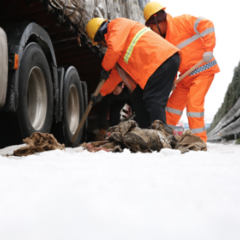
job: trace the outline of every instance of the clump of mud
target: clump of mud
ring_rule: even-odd
[[[62,150],[65,149],[65,145],[63,144],[58,143],[54,136],[51,134],[46,133],[34,132],[30,137],[23,140],[23,142],[27,144],[28,145],[14,151],[13,155],[16,156],[27,156],[35,153],[36,152],[41,152],[58,149]]]
[[[205,143],[197,136],[196,136],[188,129],[182,136],[177,139],[174,135],[172,129],[161,121],[159,120],[154,121],[150,129],[143,129],[139,128],[138,124],[133,120],[129,120],[119,123],[119,124],[108,129],[108,137],[103,141],[82,144],[81,146],[89,151],[94,152],[102,150],[116,152],[122,152],[125,148],[129,149],[132,153],[139,152],[143,152],[143,153],[155,151],[160,151],[164,148],[177,149],[184,153],[188,152],[190,150],[199,151],[206,151],[207,147]]]

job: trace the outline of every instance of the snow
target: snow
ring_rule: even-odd
[[[240,146],[233,144],[208,144],[208,152],[190,152],[182,155],[178,150],[165,149],[158,153],[132,154],[127,150],[122,153],[109,153],[102,151],[95,153],[90,153],[79,148],[44,152],[25,157],[3,156],[22,146],[14,146],[0,150],[0,240],[7,240],[117,240],[168,239],[200,240],[204,239],[231,240],[240,239]]]

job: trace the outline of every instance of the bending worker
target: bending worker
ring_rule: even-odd
[[[213,23],[211,21],[201,17],[198,18],[190,15],[182,15],[174,18],[164,12],[165,8],[159,2],[149,2],[144,9],[145,24],[158,34],[181,50],[182,54],[182,59],[179,70],[180,74],[183,74],[197,63],[203,59],[206,62],[177,84],[176,88],[171,95],[168,101],[166,110],[167,124],[174,129],[180,119],[184,108],[187,107],[187,113],[189,125],[192,132],[206,142],[207,138],[204,121],[204,100],[210,86],[214,78],[215,73],[220,71],[216,61],[213,55],[213,50],[215,46],[215,36]]]
[[[102,97],[112,92],[119,83],[124,80],[119,75],[115,65],[119,65],[135,82],[136,86],[130,97],[133,111],[136,113],[136,120],[141,128],[149,127],[151,123],[158,119],[166,123],[165,107],[176,75],[179,67],[180,61],[179,50],[174,46],[138,22],[123,18],[118,18],[111,21],[105,20],[101,18],[94,18],[89,21],[86,28],[86,32],[94,45],[98,43],[107,48],[102,64],[103,69],[101,73],[100,79],[107,79],[102,87],[98,96],[96,97],[92,95],[92,99],[93,103],[100,101]],[[124,83],[129,87],[129,83]]]

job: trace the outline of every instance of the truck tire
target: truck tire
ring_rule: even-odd
[[[64,77],[63,88],[63,109],[62,124],[62,128],[64,140],[65,145],[68,147],[75,147],[79,145],[82,135],[83,130],[80,131],[74,143],[70,143],[73,136],[77,129],[81,119],[84,113],[84,103],[82,85],[77,70],[72,66],[67,69]]]
[[[38,44],[34,43],[30,43],[25,49],[20,63],[19,76],[19,99],[17,112],[18,122],[22,137],[23,138],[29,137],[33,132],[40,132],[49,133],[51,128],[52,121],[53,115],[53,91],[52,80],[48,62],[41,48]]]

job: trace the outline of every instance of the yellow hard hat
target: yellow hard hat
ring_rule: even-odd
[[[104,22],[108,21],[108,20],[101,18],[97,17],[99,18],[94,18],[92,19],[87,23],[86,30],[88,36],[92,41],[92,45],[96,45],[99,43],[95,42],[94,43],[94,38],[99,28],[102,24]]]
[[[155,2],[149,2],[144,8],[144,16],[146,22],[153,14],[154,14],[160,11],[160,10],[164,10],[167,9],[160,4],[161,3]]]

